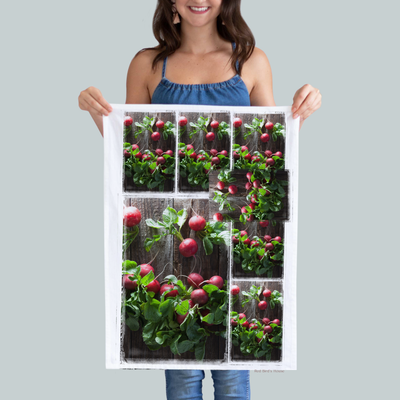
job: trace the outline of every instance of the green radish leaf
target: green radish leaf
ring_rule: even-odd
[[[172,208],[170,207],[166,207],[168,208],[164,210],[162,215],[163,219],[167,225],[171,225],[177,222],[178,220],[178,215],[176,211]]]
[[[178,349],[179,353],[183,353],[188,351],[192,349],[195,343],[188,340],[181,341],[183,342],[178,343]]]
[[[212,254],[213,250],[213,245],[209,239],[208,237],[204,237],[203,240],[203,244],[205,251],[206,255],[208,255]]]
[[[125,320],[126,324],[132,331],[136,331],[139,330],[140,325],[139,324],[139,320],[137,318],[129,317]]]
[[[184,300],[183,302],[179,304],[175,307],[175,311],[180,315],[184,315],[188,312],[189,308],[189,304],[188,300]]]
[[[177,213],[178,215],[178,219],[177,223],[179,227],[179,228],[183,228],[182,227],[187,219],[188,215],[188,213],[186,209],[182,209]]]
[[[203,286],[202,285],[202,289],[206,291],[209,295],[210,294],[215,291],[218,291],[219,290],[217,286],[211,284],[207,284]]]
[[[204,359],[205,353],[205,341],[198,343],[195,348],[195,354],[196,360],[201,361]]]
[[[155,300],[152,300],[152,301],[145,304],[144,309],[144,315],[146,319],[147,320],[151,322],[159,322],[161,318],[161,314],[158,309],[158,305]]]
[[[157,221],[155,221],[152,219],[146,219],[146,225],[150,227],[157,228],[155,229],[165,228],[165,224],[161,222]]]
[[[151,271],[141,279],[141,284],[145,286],[147,285],[155,279],[154,273]]]

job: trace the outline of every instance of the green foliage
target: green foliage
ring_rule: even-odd
[[[201,116],[198,119],[197,123],[190,122],[189,124],[192,128],[192,129],[189,133],[189,138],[191,138],[196,134],[200,132],[200,131],[207,132],[207,126],[209,125],[210,119],[211,118],[205,118]]]
[[[135,133],[134,136],[136,138],[141,134],[146,131],[153,133],[152,126],[154,125],[155,117],[151,118],[147,116],[145,116],[142,123],[136,122],[135,121],[135,125],[137,128]]]
[[[231,235],[227,223],[220,221],[208,221],[203,231],[199,231],[195,234],[202,240],[206,255],[212,254],[213,250],[213,245],[220,245],[224,244],[227,246],[231,246]]]

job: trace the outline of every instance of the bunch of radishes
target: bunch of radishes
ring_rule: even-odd
[[[271,242],[274,241],[281,243],[283,239],[279,236],[277,236],[273,238],[269,235],[264,235],[263,240],[264,238],[264,243],[260,238],[256,237],[255,237],[251,240],[248,236],[247,231],[243,230],[239,232],[239,234],[241,238],[246,237],[243,241],[243,245],[244,244],[252,248],[257,247],[261,248],[264,247],[266,251],[272,251],[274,248],[274,244]],[[232,239],[233,244],[238,244],[240,241],[238,237],[238,235],[234,235],[233,234]],[[273,255],[273,253],[270,254]]]
[[[260,300],[259,295],[261,291],[261,287],[258,288],[253,285],[253,286],[249,293],[247,292],[243,292],[243,294],[247,299],[242,301],[242,305],[246,304],[248,302],[252,299],[257,300],[258,302],[258,307],[260,310],[264,310],[268,307],[268,303],[264,300]],[[231,292],[230,290],[232,296],[238,296],[240,292],[240,287],[237,285],[232,285],[231,290]],[[269,289],[264,289],[262,293],[265,298],[270,298],[272,293]]]
[[[123,214],[123,225],[127,228],[134,228],[127,230],[126,228],[123,234],[123,250],[122,248],[123,253],[126,251],[137,236],[139,232],[138,224],[140,223],[142,217],[139,209],[133,206],[128,207],[124,207]]]

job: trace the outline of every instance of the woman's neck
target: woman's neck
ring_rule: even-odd
[[[220,49],[226,42],[219,36],[215,21],[213,21],[208,24],[201,27],[196,27],[189,25],[183,21],[181,23],[181,45],[179,51],[184,53],[188,53],[198,55],[206,54]]]

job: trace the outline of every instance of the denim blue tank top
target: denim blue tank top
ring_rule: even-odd
[[[235,106],[250,106],[250,97],[246,86],[238,73],[232,78],[226,81],[216,83],[204,84],[180,84],[169,81],[165,76],[167,57],[163,61],[162,78],[154,92],[151,101],[152,104],[185,104],[208,105]],[[235,48],[235,43],[233,42],[231,47]],[[238,69],[238,60],[236,64]]]

